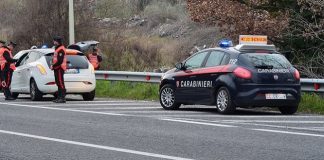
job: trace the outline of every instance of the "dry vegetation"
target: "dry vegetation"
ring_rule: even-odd
[[[116,70],[152,71],[157,68],[171,68],[177,62],[187,57],[194,46],[210,45],[216,42],[221,37],[222,37],[215,26],[208,26],[191,21],[186,9],[186,2],[182,0],[107,0],[87,1],[75,0],[76,30],[76,41],[93,39],[101,42],[100,47],[104,56],[103,69]],[[6,15],[2,19],[6,20],[5,23],[0,24],[0,30],[1,36],[5,39],[13,39],[19,43],[19,49],[25,49],[35,45],[39,46],[45,43],[51,44],[51,37],[54,35],[63,35],[66,40],[68,36],[68,19],[67,11],[68,5],[66,0],[58,0],[54,3],[50,0],[29,0],[28,2],[23,0],[4,0],[6,3],[1,3],[7,10],[1,10],[1,15]]]
[[[319,78],[324,78],[324,22],[323,18],[324,0],[282,0],[278,1],[268,0],[229,0],[225,2],[220,0],[87,0],[75,0],[76,30],[76,41],[93,39],[101,42],[100,47],[104,55],[103,69],[116,70],[152,71],[153,69],[165,67],[170,68],[175,63],[189,56],[195,46],[214,46],[220,38],[229,37],[236,41],[239,34],[261,34],[268,35],[272,43],[276,44],[282,51],[287,51],[289,59],[301,70],[304,76]],[[67,0],[58,0],[54,2],[50,0],[1,0],[0,21],[0,39],[13,39],[19,43],[19,49],[26,49],[33,45],[40,45],[46,43],[51,43],[51,37],[58,34],[64,36],[67,41],[68,29],[67,13],[68,7]]]
[[[188,0],[188,7],[192,20],[205,24],[216,25],[219,27],[221,32],[235,40],[241,34],[259,34],[268,35],[269,39],[282,51],[287,53],[287,57],[294,63],[302,73],[303,76],[315,78],[324,78],[324,7],[324,0],[231,0],[227,1],[215,0]]]
[[[103,65],[105,69],[114,70],[152,71],[158,68],[171,68],[177,62],[187,57],[192,49],[196,46],[209,45],[214,43],[220,39],[221,35],[215,26],[209,26],[191,21],[186,9],[186,2],[179,0],[168,0],[164,1],[152,0],[137,0],[133,1],[127,0],[111,1],[99,0],[95,14],[100,21],[97,25],[97,38],[101,43],[101,47],[105,54],[106,60]],[[123,6],[116,12],[112,12],[107,8],[113,8]]]

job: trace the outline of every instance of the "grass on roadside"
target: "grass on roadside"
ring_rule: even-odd
[[[304,93],[302,96],[301,103],[300,101],[298,112],[307,113],[324,114],[324,98],[316,94],[312,93]]]
[[[157,84],[142,83],[134,82],[113,81],[102,81],[98,80],[97,83],[96,92],[96,96],[99,97],[104,97],[117,98],[126,99],[145,100],[158,100],[159,85]]]

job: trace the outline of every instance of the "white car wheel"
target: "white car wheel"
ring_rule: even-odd
[[[39,90],[35,81],[35,80],[32,79],[30,83],[30,96],[32,101],[37,101],[41,100],[43,95]]]

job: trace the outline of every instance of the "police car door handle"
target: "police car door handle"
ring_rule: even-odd
[[[194,78],[198,76],[194,75],[192,76],[190,76],[190,78]]]
[[[219,74],[211,74],[211,76],[217,76]]]

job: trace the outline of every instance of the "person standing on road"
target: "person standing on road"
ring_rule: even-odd
[[[100,67],[100,62],[102,61],[102,57],[100,54],[99,56],[98,49],[96,46],[94,49],[93,47],[93,52],[87,55],[87,57],[90,62],[93,66],[95,70],[98,70]]]
[[[16,59],[13,59],[12,52],[14,48],[15,48],[17,44],[11,41],[7,47],[2,47],[0,51],[0,67],[2,71],[2,79],[1,83],[5,97],[5,100],[15,100],[10,91],[10,88],[13,71],[16,69],[15,64],[17,61]]]
[[[54,70],[55,81],[58,88],[58,94],[57,99],[52,102],[59,103],[64,103],[66,102],[65,98],[66,92],[64,81],[64,73],[67,67],[66,50],[66,49],[62,42],[62,38],[58,36],[57,36],[53,38],[53,42],[55,47],[55,51],[53,56],[52,65],[51,69]]]
[[[0,50],[4,49],[6,42],[2,40],[0,40]],[[0,67],[0,82],[2,82],[2,71]],[[2,85],[0,85],[0,89],[2,92]],[[1,53],[0,54],[4,54],[1,52],[3,51],[0,51]],[[1,56],[2,55],[0,55],[0,56]],[[1,62],[0,61],[0,63],[1,63]]]

